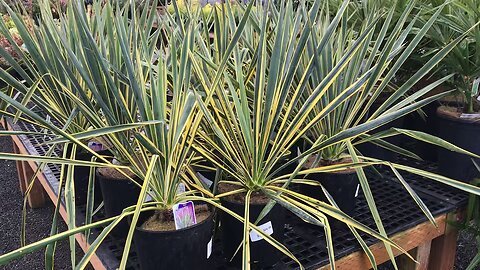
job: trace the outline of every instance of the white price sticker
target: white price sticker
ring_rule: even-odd
[[[475,119],[480,118],[480,114],[472,114],[462,113],[460,116],[461,119]]]
[[[272,235],[273,233],[273,227],[271,221],[268,222],[258,226],[258,228],[268,235]],[[262,236],[261,236],[254,231],[252,229],[249,234],[252,242],[255,242],[263,239]]]
[[[153,201],[153,199],[150,195],[150,194],[147,193],[145,197],[144,203],[145,202],[149,202]]]
[[[209,188],[212,186],[213,182],[213,181],[210,180],[204,176],[200,173],[197,173],[197,175],[204,184]]]
[[[186,192],[186,188],[184,183],[179,183],[177,190],[177,194],[181,194]]]

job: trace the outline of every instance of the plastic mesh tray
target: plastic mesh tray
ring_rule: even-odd
[[[405,192],[399,184],[387,179],[373,178],[370,183],[378,208],[388,234],[392,235],[426,221],[426,218],[416,205],[412,198]],[[315,268],[327,264],[328,260],[323,229],[304,224],[296,217],[289,214],[285,228],[285,239],[284,243],[306,268]],[[333,240],[336,257],[340,258],[361,249],[350,231],[343,231],[333,230]],[[99,258],[110,252],[108,269],[116,269],[123,251],[123,243],[115,240],[108,236],[98,253]],[[457,207],[445,201],[440,201],[430,195],[419,192],[419,194],[434,215],[450,212]],[[355,213],[352,217],[369,227],[376,228],[364,197],[361,193],[358,198]],[[216,241],[214,247],[213,259],[218,270],[237,269],[228,265],[221,252],[220,243]],[[286,257],[275,266],[270,269],[298,269],[297,264]],[[130,269],[139,269],[134,249],[133,248],[129,260]],[[360,233],[368,245],[375,244],[377,240],[364,234]],[[99,234],[100,229],[92,230],[92,237]]]
[[[398,182],[392,178],[392,174],[380,168],[381,176],[369,174],[369,182],[382,220],[389,236],[407,229],[427,220],[414,201]],[[327,264],[328,260],[323,229],[303,224],[298,218],[288,215],[285,227],[285,244],[306,268],[315,268]],[[465,193],[433,181],[406,173],[402,173],[407,182],[413,187],[434,215],[438,215],[449,212],[465,204],[468,197]],[[96,253],[107,269],[117,269],[125,244],[108,236]],[[359,250],[360,246],[349,231],[343,231],[333,230],[333,240],[336,257],[340,258]],[[29,153],[35,155],[44,155],[50,148],[42,143],[51,138],[51,134],[38,136],[19,136]],[[360,222],[374,229],[376,227],[364,197],[361,193],[358,198],[354,218]],[[49,164],[44,170],[45,177],[53,191],[58,195],[59,188],[58,183],[60,165]],[[235,269],[227,265],[217,241],[214,247],[213,259],[216,263],[216,269]],[[424,162],[413,161],[408,159],[399,159],[400,163],[431,171],[437,170],[435,164]],[[298,266],[288,258],[283,258],[273,269],[296,269]],[[139,269],[134,247],[133,245],[126,269]],[[23,123],[12,124],[14,130],[21,130],[39,132],[36,126]],[[76,224],[84,224],[84,206],[77,206],[78,219]],[[369,246],[378,240],[360,233]],[[92,229],[90,239],[94,239],[100,233],[102,228]],[[103,218],[101,211],[94,217],[95,221]],[[59,156],[61,152],[57,149],[53,155]]]
[[[414,190],[423,192],[443,201],[449,202],[455,205],[460,205],[466,203],[468,199],[468,193],[454,188],[450,186],[410,173],[402,171],[400,172],[407,182]],[[427,161],[420,161],[398,155],[397,160],[398,163],[431,172],[438,172],[438,167],[435,163]],[[385,170],[381,172],[383,177],[398,181],[391,170]]]

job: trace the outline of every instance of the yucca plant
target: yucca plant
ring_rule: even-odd
[[[56,135],[68,134],[77,138],[81,145],[71,147],[73,151],[64,152],[64,157],[68,157],[77,158],[75,149],[80,149],[104,162],[111,163],[87,147],[84,147],[91,138],[100,137],[111,146],[110,150],[117,160],[132,167],[138,175],[145,168],[138,156],[134,155],[136,147],[135,141],[131,142],[131,129],[144,125],[133,123],[137,115],[131,88],[125,85],[121,80],[125,78],[115,74],[107,78],[110,71],[126,73],[124,59],[118,53],[121,49],[117,43],[109,42],[114,39],[112,25],[114,19],[111,6],[102,10],[100,2],[96,3],[97,12],[94,17],[87,16],[82,3],[78,3],[81,10],[75,14],[72,8],[58,20],[54,19],[49,2],[45,1],[42,6],[41,23],[34,33],[26,32],[25,21],[9,9],[11,15],[26,45],[26,51],[16,48],[22,60],[22,66],[12,60],[11,64],[21,79],[14,78],[2,70],[1,79],[19,93],[18,99],[22,107],[16,107],[14,112],[4,111],[3,113],[31,123]],[[71,211],[75,210],[75,189],[72,179],[67,179],[65,197]],[[93,193],[87,197],[87,223],[90,222],[93,209]],[[118,17],[119,23],[127,24],[127,11],[124,7],[124,17]],[[149,46],[155,46],[155,38],[144,43],[144,51]],[[51,140],[51,145],[57,145],[67,141]],[[114,100],[114,96],[124,97],[126,103],[121,103],[120,99]],[[152,28],[152,17],[149,23],[144,24],[146,28]],[[75,20],[75,16],[82,16],[83,21]],[[88,191],[92,190],[92,181],[88,181],[89,185]],[[141,13],[144,21],[148,12]],[[109,18],[110,25],[105,23],[105,18]],[[109,59],[109,66],[102,60]],[[107,79],[111,79],[106,83],[98,83]],[[53,153],[54,146],[48,152]],[[73,224],[75,215],[71,215]],[[88,48],[95,48],[94,52]]]
[[[191,191],[175,195],[184,170],[183,162],[191,158],[183,130],[192,117],[194,98],[192,94],[188,95],[189,80],[184,80],[189,68],[185,61],[188,47],[183,50],[183,61],[177,60],[180,56],[174,45],[170,55],[167,48],[156,49],[157,41],[161,31],[160,26],[153,30],[153,24],[156,20],[156,10],[147,9],[137,14],[135,8],[127,5],[123,7],[117,6],[115,15],[109,2],[104,7],[97,1],[93,17],[87,16],[82,3],[69,4],[65,16],[60,16],[60,22],[55,21],[46,2],[43,8],[42,25],[32,34],[22,30],[22,37],[28,41],[25,57],[28,61],[30,74],[23,72],[27,82],[19,81],[2,72],[4,80],[23,94],[22,103],[2,93],[2,98],[13,108],[21,113],[19,118],[35,122],[58,137],[46,143],[53,144],[69,142],[92,153],[100,162],[76,162],[74,157],[67,153],[68,159],[45,157],[47,161],[57,161],[66,164],[61,171],[66,178],[65,199],[69,220],[69,229],[75,230],[75,204],[73,199],[72,172],[75,165],[107,167],[118,170],[128,178],[135,176],[156,201],[161,209],[169,209],[184,196],[197,194]],[[100,135],[110,144],[111,150],[119,165],[113,165],[110,161],[90,150],[83,141]],[[30,104],[40,107],[42,112],[56,117],[59,128],[29,109]],[[92,224],[93,204],[87,204],[86,228],[97,226],[99,222]],[[78,267],[83,267],[106,235],[106,232],[99,239]],[[10,10],[17,26],[22,29],[25,22]],[[72,252],[72,267],[76,266],[75,259],[73,232],[70,237]],[[172,102],[167,104],[167,89],[176,90]],[[48,249],[48,266],[52,267],[51,253],[55,247],[51,244]],[[159,124],[153,129],[144,129],[145,124]],[[33,159],[38,157],[13,156],[18,159]],[[149,175],[154,175],[158,181],[147,181]],[[121,221],[119,220],[109,227],[108,232]],[[33,249],[42,248],[41,243]],[[159,154],[161,163],[156,162]],[[148,118],[157,120],[141,121]],[[56,232],[55,223],[52,233]],[[154,62],[160,63],[154,68]],[[154,153],[148,151],[157,148]],[[13,157],[6,154],[4,158]]]
[[[271,200],[260,214],[252,217],[255,222],[245,222],[242,244],[243,267],[247,268],[250,260],[250,243],[248,234],[251,224],[258,224],[276,202],[308,222],[323,226],[326,232],[330,261],[334,267],[330,228],[327,215],[349,224],[360,242],[364,244],[356,231],[360,229],[384,241],[392,259],[391,245],[381,223],[362,167],[383,164],[390,166],[432,222],[434,218],[397,171],[405,170],[478,194],[478,188],[431,173],[406,166],[358,156],[354,144],[365,133],[417,109],[443,95],[418,99],[446,77],[409,98],[401,99],[409,88],[439,62],[461,39],[456,40],[445,47],[424,67],[390,97],[368,119],[364,118],[365,110],[384,89],[435,19],[431,19],[412,42],[404,48],[402,44],[413,25],[403,23],[415,4],[410,4],[386,40],[386,31],[390,24],[392,13],[388,14],[383,25],[376,25],[374,16],[360,33],[350,32],[343,20],[347,1],[330,22],[323,20],[326,12],[317,1],[309,9],[303,0],[296,7],[289,1],[283,3],[268,3],[252,11],[253,4],[246,6],[240,21],[235,18],[227,6],[214,12],[215,21],[225,22],[223,29],[214,32],[213,42],[203,42],[197,46],[210,54],[200,55],[194,66],[203,88],[201,108],[209,130],[199,130],[199,142],[195,149],[224,173],[218,185],[229,185],[217,197],[224,198],[234,195],[242,197],[245,221],[251,220],[250,202],[262,196]],[[318,185],[315,181],[305,179],[301,176],[313,173],[341,171],[351,167],[356,170],[379,229],[380,234],[358,223],[339,210],[329,196],[330,203],[313,199],[288,189],[290,183]],[[302,169],[311,155],[329,153],[328,159],[338,159],[340,154],[350,154],[350,162]],[[318,126],[323,128],[312,141],[311,147],[298,156],[291,158],[292,149],[301,137],[315,130],[319,131]],[[437,140],[429,135],[412,131],[396,130],[392,133],[401,133],[446,146],[445,142]],[[280,243],[264,238],[286,254],[292,256]],[[377,267],[372,254],[365,248],[373,267]],[[297,166],[292,174],[283,171],[293,164]],[[375,140],[393,134],[378,135]],[[450,150],[463,151],[449,145]],[[380,29],[376,36],[373,29]]]
[[[361,230],[404,252],[383,233],[378,233],[354,220],[332,204],[311,198],[288,189],[290,183],[319,185],[302,177],[310,173],[340,171],[348,167],[357,169],[360,176],[362,167],[388,163],[367,158],[356,160],[352,139],[427,103],[437,97],[411,103],[389,104],[367,123],[359,123],[330,136],[321,138],[299,156],[291,157],[291,149],[308,130],[362,90],[367,83],[375,83],[382,75],[392,57],[402,55],[398,50],[382,50],[378,54],[382,60],[373,61],[355,83],[346,86],[336,99],[328,101],[316,119],[308,119],[315,108],[346,68],[358,51],[369,46],[366,41],[373,28],[368,28],[339,58],[344,60],[338,62],[305,101],[304,97],[312,78],[320,68],[315,59],[324,51],[342,25],[346,1],[318,41],[316,24],[328,15],[319,1],[308,7],[302,0],[297,7],[292,1],[254,6],[253,0],[249,5],[239,4],[238,15],[234,16],[229,1],[212,11],[211,19],[216,23],[213,41],[202,26],[199,12],[180,15],[188,20],[176,20],[177,14],[167,21],[157,21],[159,28],[165,30],[170,45],[157,50],[156,45],[144,46],[151,39],[156,41],[161,32],[153,30],[153,37],[148,36],[154,21],[153,13],[136,14],[135,9],[113,14],[111,6],[107,5],[104,10],[98,6],[93,19],[86,16],[82,6],[70,6],[68,16],[77,37],[75,44],[52,44],[64,49],[79,73],[68,78],[79,78],[82,94],[90,91],[95,98],[87,99],[67,94],[79,104],[80,113],[96,125],[93,130],[71,134],[52,125],[6,94],[0,96],[23,115],[47,127],[60,138],[53,141],[57,143],[70,141],[83,148],[89,148],[78,139],[94,136],[107,136],[115,149],[120,147],[118,159],[129,166],[111,164],[101,156],[96,157],[103,162],[81,162],[68,159],[45,157],[41,160],[66,164],[66,175],[74,165],[106,166],[133,171],[143,182],[137,205],[127,209],[120,215],[79,227],[71,226],[69,231],[53,235],[46,239],[1,256],[1,264],[64,238],[100,225],[108,225],[76,268],[82,269],[108,233],[126,216],[133,216],[120,269],[126,265],[131,240],[141,211],[170,209],[173,204],[187,200],[202,200],[220,208],[243,223],[241,247],[243,269],[250,269],[250,249],[249,234],[252,229],[266,241],[294,260],[294,256],[278,241],[255,226],[276,203],[291,211],[306,221],[324,227],[331,263],[334,268],[334,255],[328,216],[344,221],[351,226],[375,268],[376,265],[372,254],[356,231]],[[192,150],[218,167],[223,177],[219,184],[230,184],[234,188],[216,196],[221,199],[233,195],[239,195],[245,203],[244,211],[238,214],[208,198],[210,194],[194,176],[187,162],[194,159]],[[304,170],[303,166],[309,158],[326,148],[344,142],[353,158],[349,164],[336,164]],[[410,171],[477,194],[480,190],[469,185],[402,165],[392,164],[393,168]],[[262,214],[251,217],[249,202],[258,195],[267,199]],[[91,28],[104,27],[106,35],[93,36]],[[185,193],[176,194],[181,181],[191,189]],[[29,159],[40,158],[2,154],[1,158]],[[410,132],[420,139],[431,140],[431,136]],[[166,90],[173,92],[172,103],[166,101]],[[294,172],[281,172],[291,164],[295,164]],[[318,54],[307,54],[311,43]],[[147,192],[154,200],[144,203]],[[308,59],[306,68],[301,68],[303,58]],[[131,11],[132,20],[128,20],[127,11]],[[81,43],[77,51],[70,50]],[[450,44],[442,53],[448,52]]]
[[[354,164],[358,162],[376,162],[386,164],[396,175],[422,211],[434,222],[433,216],[419,197],[406,183],[399,172],[400,167],[389,160],[381,160],[363,155],[356,147],[365,142],[373,143],[394,152],[416,158],[415,154],[383,140],[397,134],[404,134],[430,142],[434,142],[434,138],[418,132],[396,129],[389,130],[370,135],[364,132],[372,132],[394,120],[416,110],[439,96],[425,99],[421,97],[449,78],[445,77],[420,90],[413,95],[407,97],[407,91],[435,66],[459,40],[445,47],[407,81],[397,88],[390,89],[389,85],[439,15],[441,8],[419,29],[407,45],[404,45],[415,24],[416,18],[410,19],[410,14],[416,5],[413,0],[399,14],[393,9],[380,20],[374,11],[363,21],[359,33],[347,28],[341,28],[325,46],[324,50],[320,53],[312,49],[305,61],[304,69],[308,68],[312,57],[317,63],[299,107],[299,111],[311,103],[313,93],[323,91],[305,124],[312,126],[305,132],[307,144],[307,153],[313,153],[314,149],[319,149],[318,153],[311,157],[305,168],[312,168],[335,164]],[[348,213],[353,210],[356,191],[355,186],[359,183],[376,223],[378,230],[382,235],[387,236],[378,212],[368,179],[362,168],[355,170],[345,170],[331,174],[310,174],[305,178],[319,181],[322,187],[304,187],[301,192],[327,201],[332,196],[340,208]],[[320,25],[316,36],[318,40],[311,43],[312,48],[321,43],[327,26]],[[331,76],[339,77],[329,85],[324,81]],[[386,246],[388,252],[395,265],[390,248]],[[400,170],[410,171],[415,169],[405,167]],[[399,20],[392,20],[396,14]],[[439,177],[432,174],[431,178]],[[378,19],[382,23],[375,23]],[[362,38],[365,42],[359,43]]]

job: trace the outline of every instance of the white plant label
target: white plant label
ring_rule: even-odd
[[[359,193],[360,184],[357,184],[357,186],[355,194],[355,198],[358,197]]]
[[[177,194],[181,194],[186,192],[185,184],[183,183],[179,183],[177,190]]]
[[[144,202],[148,202],[153,201],[153,199],[147,191],[147,194],[146,194]]]
[[[479,115],[480,114],[472,114],[462,113],[460,116],[460,118],[465,119],[475,119],[480,118]]]
[[[207,259],[211,256],[212,252],[213,240],[213,238],[211,238],[207,245]]]
[[[204,176],[200,173],[197,173],[198,176],[203,183],[209,188],[212,186],[213,183],[214,182]]]
[[[268,222],[258,226],[258,228],[268,235],[272,235],[273,233],[273,226],[271,222],[271,221]],[[262,236],[261,236],[254,231],[253,230],[249,232],[251,242],[255,242],[263,239]]]

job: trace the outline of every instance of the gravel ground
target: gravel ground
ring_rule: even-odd
[[[462,270],[466,269],[469,264],[476,254],[477,250],[477,247],[475,243],[475,239],[474,235],[462,232],[459,236],[457,244],[457,250],[455,266],[455,270]],[[480,266],[475,269],[480,270]]]
[[[15,162],[2,160],[0,163],[0,198],[2,199],[0,211],[0,255],[20,247],[20,236],[21,214],[23,199],[18,186],[18,181]],[[48,236],[49,234],[52,222],[52,214],[54,209],[52,204],[49,200],[44,208],[36,209],[28,209],[26,230],[28,243],[35,242]],[[455,270],[464,270],[470,261],[476,253],[476,249],[474,237],[465,233],[461,233],[459,237]],[[6,266],[0,266],[0,270],[21,269],[29,270],[44,269],[44,250],[39,250],[14,261]],[[55,269],[71,269],[69,248],[68,241],[60,241],[57,246],[55,258]],[[9,137],[0,137],[0,152],[12,152],[12,143]],[[386,263],[379,268],[383,270],[391,270],[391,264]],[[62,220],[59,224],[59,230],[65,230],[66,226]],[[82,256],[82,250],[77,247],[77,257]]]
[[[15,162],[0,160],[0,196],[1,200],[0,215],[0,255],[20,247],[21,212],[22,212],[23,197],[19,189]],[[42,239],[48,236],[51,228],[54,208],[49,199],[44,208],[34,209],[28,209],[27,214],[26,235],[27,243],[31,243]],[[16,260],[5,266],[0,266],[0,270],[20,269],[29,270],[44,269],[44,251],[43,249],[27,255],[22,258]],[[68,241],[65,240],[58,243],[55,256],[55,269],[71,269],[69,246]],[[9,137],[0,137],[0,152],[12,152],[12,143]],[[62,219],[59,223],[59,230],[65,230],[66,226]],[[82,255],[81,249],[77,246],[77,257]]]

